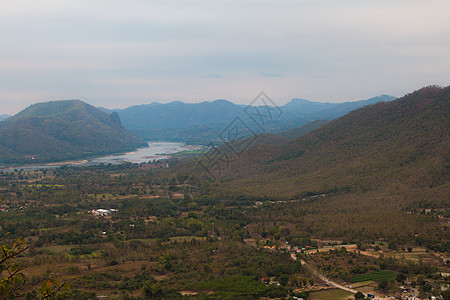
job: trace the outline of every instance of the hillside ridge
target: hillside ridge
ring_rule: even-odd
[[[62,100],[34,104],[25,109],[14,116],[7,119],[0,123],[0,162],[5,164],[28,163],[38,163],[81,158],[89,156],[132,150],[147,143],[135,136],[123,127],[120,118],[117,113],[108,114],[80,100]]]
[[[364,192],[373,191],[394,193],[399,190],[420,191],[413,198],[428,192],[435,192],[439,195],[448,188],[450,136],[450,87],[443,88],[431,86],[416,91],[392,102],[381,102],[357,109],[307,134],[281,145],[257,145],[230,160],[228,167],[223,169],[217,177],[221,184],[214,185],[220,193],[237,196],[283,198],[294,198],[307,193],[329,193],[341,191]]]

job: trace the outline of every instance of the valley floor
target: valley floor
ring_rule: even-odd
[[[352,299],[354,292],[373,293],[378,297],[417,294],[422,298],[438,294],[449,285],[449,239],[444,228],[449,220],[444,210],[436,208],[427,211],[416,208],[381,210],[375,197],[366,202],[368,196],[345,194],[309,196],[293,201],[276,201],[265,199],[231,198],[192,189],[179,183],[162,180],[160,171],[146,169],[139,165],[106,166],[0,173],[1,217],[1,231],[11,233],[3,238],[3,244],[11,244],[21,237],[29,248],[15,260],[23,266],[27,281],[18,291],[22,298],[32,299],[40,298],[36,290],[53,278],[52,289],[67,281],[71,289],[60,288],[58,299],[95,299],[100,296],[110,299],[178,298],[182,296],[209,299],[309,297],[313,299]],[[402,293],[411,287],[415,292]]]

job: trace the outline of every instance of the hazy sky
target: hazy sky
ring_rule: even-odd
[[[187,0],[172,1],[132,0],[16,0],[3,2],[0,11],[0,113],[14,114],[32,103],[60,99],[81,99],[93,105],[114,108],[156,101],[165,102],[176,100],[191,102],[209,101],[222,98],[238,103],[248,103],[263,90],[277,103],[282,105],[294,97],[330,102],[364,99],[381,94],[400,96],[423,86],[433,84],[450,85],[450,1],[446,0],[375,0],[371,1],[359,0],[292,0],[255,1]]]

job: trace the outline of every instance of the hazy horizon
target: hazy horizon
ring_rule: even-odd
[[[43,103],[53,101],[76,100],[80,100],[96,107],[108,109],[112,110],[117,109],[122,109],[127,108],[131,106],[148,105],[153,103],[166,104],[174,102],[182,102],[190,104],[196,104],[205,102],[209,102],[209,103],[221,100],[227,101],[237,105],[247,105],[251,103],[254,99],[250,99],[245,103],[240,103],[227,99],[199,100],[201,101],[191,102],[179,100],[159,101],[152,101],[144,103],[137,103],[128,105],[124,104],[122,107],[103,105],[96,105],[82,99],[77,99],[52,99],[44,101],[37,101],[20,109],[16,112],[12,114],[0,111],[0,115],[5,114],[12,116],[16,114],[30,106],[39,103]],[[353,99],[340,101],[326,100],[315,100],[307,99],[300,97],[293,97],[285,101],[279,102],[277,103],[273,102],[278,106],[282,106],[288,103],[294,99],[300,99],[309,101],[313,102],[326,103],[333,103],[354,102],[363,100],[367,100],[371,98],[387,95],[385,94],[376,95],[365,99]],[[398,97],[394,95],[388,95],[389,96]]]
[[[450,14],[450,2],[442,0],[356,1],[315,1],[303,0],[261,1],[251,0],[242,2],[191,0],[186,1],[100,0],[95,1],[47,0],[40,1],[20,0],[3,4],[0,12],[2,44],[0,51],[0,114],[14,114],[34,103],[62,99],[80,99],[92,105],[110,108],[121,108],[145,103],[181,101],[190,103],[223,99],[240,104],[248,104],[263,90],[279,106],[296,97],[321,102],[338,102],[362,100],[383,94],[399,97],[416,89],[433,84],[447,86],[450,81],[450,24],[447,19]]]

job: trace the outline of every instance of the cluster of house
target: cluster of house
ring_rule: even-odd
[[[286,245],[277,245],[269,246],[267,245],[263,246],[264,249],[274,251],[278,250],[283,249],[289,250],[289,252],[294,253],[299,253],[304,252],[304,251],[313,249],[313,247],[312,246],[308,246],[301,248],[295,246],[291,248],[290,247],[286,242]]]
[[[97,216],[106,216],[111,214],[112,213],[118,211],[115,209],[96,209],[98,210],[93,210],[89,212]]]
[[[401,299],[414,300],[418,300],[421,299],[417,297],[416,292],[415,290],[407,286],[400,286],[400,289],[402,294],[399,294],[395,295],[395,299]],[[435,296],[431,296],[431,298],[432,300],[436,300],[436,298]],[[406,294],[406,295],[403,294],[407,293]],[[410,284],[409,282],[408,284]]]

